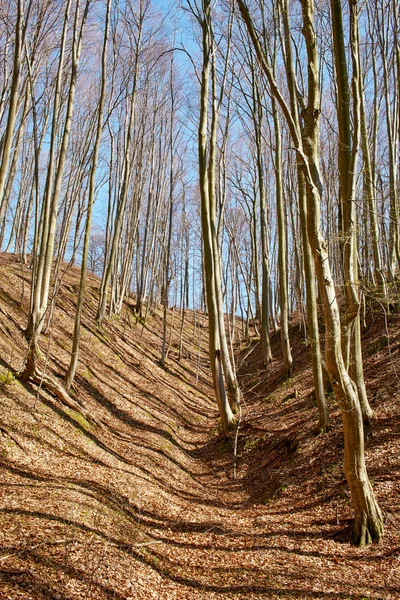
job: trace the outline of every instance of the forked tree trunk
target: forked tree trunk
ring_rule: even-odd
[[[45,313],[47,306],[51,272],[59,195],[64,167],[71,123],[77,68],[77,38],[76,19],[75,24],[73,52],[74,56],[68,100],[67,113],[59,156],[58,164],[56,169],[56,144],[58,120],[59,121],[61,88],[63,75],[65,51],[71,1],[68,0],[65,11],[62,37],[54,100],[52,129],[51,133],[49,158],[46,181],[39,225],[37,233],[37,255],[34,256],[33,265],[31,291],[31,304],[26,333],[27,337],[30,341],[30,355],[25,363],[27,369],[32,366],[36,352],[36,348],[44,322]],[[79,11],[77,6],[76,18]]]
[[[216,396],[224,432],[226,436],[235,420],[226,395],[223,376],[222,355],[220,332],[220,322],[218,312],[218,302],[216,286],[219,275],[219,267],[218,256],[215,256],[216,234],[215,211],[215,193],[210,199],[210,190],[213,191],[209,179],[210,172],[207,157],[207,150],[208,100],[209,96],[212,44],[211,19],[211,0],[205,0],[203,17],[200,21],[202,29],[203,64],[201,79],[199,132],[198,143],[202,230],[204,253],[205,279],[209,325],[209,352],[214,391]]]

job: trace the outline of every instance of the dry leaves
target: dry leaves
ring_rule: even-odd
[[[83,330],[83,347],[76,388],[77,400],[104,425],[100,429],[43,391],[35,409],[36,389],[13,380],[1,385],[0,420],[0,599],[165,599],[339,598],[400,599],[400,561],[399,508],[400,474],[398,349],[400,340],[399,315],[391,315],[388,326],[391,345],[373,353],[365,352],[367,384],[377,417],[367,441],[367,461],[374,488],[385,515],[386,530],[383,542],[360,550],[349,544],[352,514],[349,494],[342,470],[343,444],[339,414],[331,400],[333,427],[329,434],[316,437],[313,432],[317,416],[312,395],[312,374],[297,325],[293,325],[291,336],[296,369],[291,381],[283,381],[278,336],[273,342],[275,360],[267,373],[262,368],[260,346],[242,351],[241,383],[246,403],[238,437],[237,472],[234,479],[233,443],[224,443],[218,432],[216,410],[209,383],[204,328],[201,339],[201,362],[197,362],[197,338],[191,314],[186,317],[183,360],[178,363],[178,333],[174,334],[167,370],[158,367],[162,323],[160,313],[149,317],[144,328],[135,322],[129,307],[98,332],[93,324],[98,280],[88,277],[89,295]],[[22,271],[10,256],[1,256],[0,318],[2,373],[20,368],[26,345],[21,329],[25,326],[28,288],[26,280],[24,302],[20,308]],[[78,271],[72,268],[65,276],[50,347],[49,372],[62,378],[67,366],[74,313],[74,292]],[[365,338],[366,349],[381,335],[382,325],[376,319]]]

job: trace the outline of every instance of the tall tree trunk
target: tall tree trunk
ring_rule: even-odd
[[[264,363],[268,364],[272,362],[272,355],[269,332],[270,324],[270,286],[271,288],[268,230],[265,181],[265,173],[263,157],[262,131],[263,121],[263,113],[260,89],[255,77],[254,68],[252,74],[253,79],[252,83],[253,99],[253,116],[255,132],[257,168],[259,195],[260,217],[261,248],[262,254],[262,289],[261,312],[261,322],[260,324]]]
[[[22,57],[23,43],[24,0],[17,0],[17,18],[15,26],[15,35],[12,78],[10,92],[8,116],[2,149],[0,168],[0,223],[3,223],[7,207],[7,203],[4,194],[4,190],[6,182],[11,152],[14,130],[17,114],[19,95],[19,88]]]
[[[167,353],[167,314],[169,299],[170,275],[171,247],[173,222],[174,204],[174,144],[175,100],[173,82],[173,54],[171,54],[170,71],[170,98],[171,102],[169,151],[170,151],[169,193],[169,209],[167,247],[165,257],[165,280],[164,287],[165,291],[163,311],[163,338],[160,363],[164,367]],[[172,334],[172,324],[171,326],[171,336]]]
[[[291,374],[293,362],[290,346],[288,316],[289,311],[288,302],[287,269],[286,225],[283,194],[282,172],[281,139],[280,124],[274,97],[271,98],[275,138],[275,154],[274,158],[277,217],[278,235],[278,255],[279,287],[280,309],[280,332],[282,352],[285,368],[287,375]]]
[[[318,310],[315,280],[315,268],[307,230],[307,191],[301,161],[297,158],[298,193],[304,264],[306,292],[306,304],[310,347],[316,400],[319,414],[319,427],[322,432],[329,430],[329,418],[328,409],[324,386],[318,319]],[[289,20],[289,9],[287,0],[282,0],[282,15],[283,19],[286,60],[285,64],[290,96],[291,111],[297,130],[301,131],[300,116],[299,112],[293,59],[292,54]],[[305,135],[302,130],[303,144]]]
[[[128,196],[132,170],[132,160],[133,130],[135,119],[136,100],[138,79],[139,75],[139,57],[142,40],[144,15],[143,10],[142,3],[140,3],[140,10],[137,18],[138,24],[134,63],[134,67],[132,89],[129,95],[128,119],[126,125],[125,143],[123,161],[123,179],[116,210],[115,223],[114,229],[110,245],[108,259],[105,263],[101,282],[99,303],[96,318],[98,326],[101,327],[106,313],[108,294],[108,290],[112,276],[115,271],[115,265],[118,247],[120,239]]]
[[[314,25],[314,6],[312,0],[302,0],[303,33],[306,44],[308,60],[308,103],[303,112],[304,128],[308,141],[307,147],[303,148],[301,132],[297,126],[267,62],[247,7],[243,0],[238,0],[240,11],[247,27],[261,65],[267,77],[271,92],[279,103],[288,125],[294,146],[303,171],[307,190],[307,218],[308,234],[314,258],[317,276],[322,302],[326,333],[326,362],[330,380],[341,410],[344,430],[345,456],[344,469],[351,493],[355,515],[354,540],[358,545],[363,545],[374,539],[379,540],[383,534],[383,525],[382,514],[376,501],[366,468],[364,450],[364,436],[361,411],[354,385],[346,369],[342,353],[340,316],[326,243],[322,236],[321,228],[320,211],[322,185],[319,174],[319,126],[320,104],[318,54]]]
[[[54,245],[54,237],[58,204],[58,197],[56,193],[56,183],[53,187],[54,170],[60,186],[65,157],[70,123],[67,116],[71,116],[72,105],[71,101],[71,85],[69,96],[68,111],[64,127],[64,134],[57,169],[56,168],[56,148],[57,128],[59,119],[62,81],[63,75],[65,50],[69,19],[71,0],[68,0],[65,10],[63,28],[53,108],[49,158],[46,181],[40,220],[37,229],[37,238],[36,243],[37,253],[33,257],[31,305],[26,333],[27,337],[30,341],[31,353],[35,352],[37,343],[44,323],[43,319],[47,304]],[[33,364],[34,353],[26,364]]]
[[[387,296],[387,291],[386,280],[383,268],[381,252],[379,241],[379,231],[377,215],[377,210],[375,190],[375,178],[373,173],[369,143],[365,107],[365,96],[362,82],[360,76],[360,96],[361,130],[361,140],[363,156],[363,193],[365,205],[368,211],[371,236],[372,253],[374,262],[374,272],[378,286],[380,286],[384,300]]]
[[[211,0],[204,0],[204,15],[200,21],[202,29],[202,39],[203,61],[201,78],[199,130],[198,141],[201,209],[204,255],[206,293],[209,325],[209,352],[214,391],[219,409],[224,433],[227,435],[235,420],[226,395],[223,376],[221,342],[219,326],[220,326],[216,285],[219,267],[218,258],[214,254],[216,230],[215,215],[212,205],[215,200],[215,194],[210,198],[209,166],[207,145],[208,101],[209,96],[212,44],[211,19]]]
[[[350,0],[350,24],[351,50],[353,69],[352,85],[353,99],[353,132],[351,131],[350,116],[350,93],[347,71],[341,5],[340,0],[331,0],[334,57],[337,83],[337,113],[339,134],[338,162],[340,185],[340,196],[342,219],[342,231],[343,263],[347,312],[344,320],[343,339],[345,356],[349,356],[349,366],[351,375],[356,385],[364,421],[368,423],[373,416],[373,412],[368,402],[363,373],[361,343],[360,312],[360,300],[357,242],[357,220],[355,198],[357,175],[357,164],[360,142],[360,81],[358,51],[358,32],[357,1]]]
[[[80,278],[80,284],[75,317],[74,332],[70,362],[65,382],[66,388],[69,391],[74,380],[78,363],[80,342],[82,312],[85,298],[88,256],[89,250],[92,215],[92,211],[95,197],[95,179],[101,138],[106,82],[107,46],[110,14],[111,0],[107,0],[107,4],[102,56],[102,70],[100,96],[99,100],[97,124],[90,175],[89,192],[87,214],[85,228],[83,251]]]

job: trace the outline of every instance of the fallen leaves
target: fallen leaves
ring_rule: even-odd
[[[384,360],[386,348],[369,357],[366,371],[369,389],[380,393],[375,405],[377,417],[367,444],[368,467],[379,502],[384,510],[386,530],[383,542],[360,550],[349,544],[352,516],[349,494],[342,470],[343,448],[340,418],[332,405],[332,431],[319,437],[312,432],[317,416],[312,396],[312,377],[308,358],[296,327],[291,332],[296,371],[290,381],[283,381],[278,337],[274,342],[274,363],[265,372],[259,344],[243,352],[241,380],[246,403],[238,436],[235,465],[233,459],[233,443],[222,449],[206,360],[198,361],[197,342],[188,310],[185,332],[186,358],[179,363],[172,351],[166,371],[157,365],[162,318],[156,314],[147,321],[145,335],[129,319],[129,311],[105,325],[101,338],[92,327],[92,314],[85,313],[83,344],[77,390],[80,401],[103,425],[83,428],[73,419],[67,419],[57,400],[45,391],[34,411],[35,388],[16,384],[1,389],[0,416],[0,482],[0,598],[6,600],[23,599],[64,600],[218,599],[295,598],[299,599],[361,598],[393,600],[400,597],[400,550],[399,517],[400,477],[399,405],[393,390],[398,389],[392,363]],[[55,311],[53,341],[49,363],[53,375],[66,368],[74,311],[73,287],[77,272],[67,274],[62,311]],[[20,361],[25,342],[17,323],[25,322],[18,304],[0,306],[0,317],[6,313],[11,321],[9,337],[0,339],[3,355],[15,346],[14,357]],[[9,276],[0,281],[19,301],[21,279],[17,265],[8,263]],[[393,340],[400,338],[400,325],[393,314],[390,335]],[[203,331],[201,352],[206,354],[207,341]],[[379,336],[375,328],[365,344]],[[98,282],[89,276],[93,291]]]

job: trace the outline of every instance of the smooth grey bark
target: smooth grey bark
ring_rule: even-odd
[[[19,98],[19,91],[23,46],[23,35],[24,5],[23,0],[17,0],[17,18],[15,28],[15,36],[13,62],[13,68],[10,92],[9,106],[6,129],[2,143],[2,148],[0,168],[0,223],[3,223],[7,206],[6,198],[4,196],[4,190],[7,178],[11,152]]]
[[[278,265],[279,287],[280,311],[280,331],[282,354],[287,375],[291,374],[293,363],[290,345],[288,315],[289,317],[287,274],[287,268],[286,225],[284,205],[282,174],[281,137],[279,117],[277,111],[275,97],[271,98],[273,120],[274,124],[275,144],[274,162],[275,176],[276,205],[278,233]]]
[[[95,181],[101,138],[106,86],[107,47],[111,2],[111,0],[107,0],[107,5],[102,54],[102,68],[101,83],[94,148],[91,165],[87,211],[80,277],[80,284],[75,317],[73,343],[72,344],[70,364],[66,375],[65,384],[66,389],[70,390],[75,377],[78,363],[80,342],[82,313],[85,299],[87,270],[93,207],[95,196]]]
[[[305,276],[306,296],[306,305],[308,325],[308,339],[310,344],[315,392],[319,415],[319,428],[323,433],[329,429],[329,415],[324,386],[322,359],[320,343],[317,300],[315,281],[315,268],[307,230],[307,190],[301,163],[297,158],[298,200]],[[303,145],[306,135],[301,126],[299,104],[291,43],[289,17],[289,9],[287,0],[282,0],[281,6],[284,32],[285,54],[285,66],[289,90],[291,113],[297,130],[301,132]]]
[[[396,115],[399,111],[399,99],[394,94],[393,103],[391,97],[390,66],[388,58],[391,46],[387,34],[388,30],[387,23],[391,15],[391,3],[386,4],[382,2],[375,6],[375,31],[379,44],[383,69],[383,92],[385,104],[386,122],[386,131],[388,142],[389,184],[389,219],[388,269],[391,279],[395,281],[396,273],[400,266],[400,226],[398,177],[398,146],[400,133],[398,129],[399,125]],[[395,55],[393,65],[400,64],[398,43],[396,43],[397,28],[396,27],[394,49]],[[393,18],[394,24],[398,25],[398,6],[393,2],[394,13]],[[397,92],[400,87],[398,74],[397,79]]]
[[[240,392],[230,355],[226,334],[224,304],[222,290],[222,261],[218,229],[223,217],[223,203],[220,207],[220,212],[218,222],[216,206],[217,202],[216,193],[217,188],[216,179],[217,139],[217,129],[219,114],[223,99],[230,53],[231,35],[233,19],[233,12],[230,12],[228,28],[228,47],[226,52],[223,79],[220,90],[219,98],[217,100],[217,77],[216,58],[210,3],[209,12],[209,21],[206,25],[209,27],[210,39],[211,95],[211,113],[210,136],[208,151],[208,174],[210,217],[210,223],[213,258],[215,263],[214,276],[214,282],[216,302],[222,364],[225,381],[231,408],[234,412],[238,412],[240,401]],[[225,128],[225,137],[228,133]]]
[[[31,348],[27,363],[34,364],[34,353],[43,325],[44,316],[47,305],[54,245],[54,238],[59,195],[66,153],[73,102],[72,86],[76,75],[75,68],[72,69],[67,111],[58,163],[56,154],[57,130],[60,112],[61,90],[64,69],[65,51],[70,12],[71,0],[68,0],[65,8],[62,37],[54,97],[49,157],[46,181],[40,218],[37,228],[37,238],[36,243],[37,253],[33,258],[31,294],[31,304],[26,333],[27,337],[30,341]],[[76,51],[76,33],[75,29],[74,46]]]
[[[223,373],[220,326],[220,321],[218,311],[217,285],[219,274],[219,267],[218,256],[215,256],[216,240],[215,203],[215,188],[210,181],[210,176],[214,177],[213,164],[211,160],[211,170],[208,154],[208,104],[210,87],[211,60],[213,48],[211,21],[211,0],[203,0],[203,17],[197,16],[202,32],[202,66],[200,96],[200,115],[198,133],[199,176],[201,203],[202,236],[203,240],[205,273],[205,281],[209,327],[209,355],[214,389],[224,432],[227,437],[235,419],[226,395]]]
[[[135,119],[136,101],[139,72],[139,58],[142,42],[143,28],[145,11],[140,1],[140,9],[137,18],[137,29],[135,55],[134,62],[132,88],[129,95],[128,117],[126,125],[125,145],[123,159],[123,179],[116,210],[115,220],[115,224],[107,260],[104,268],[101,282],[99,303],[96,318],[98,326],[101,327],[105,316],[110,283],[113,273],[115,273],[115,264],[125,213],[125,209],[127,202],[132,171],[132,149],[134,133],[133,130]]]
[[[344,432],[345,455],[344,469],[351,493],[355,519],[353,538],[356,544],[363,545],[374,539],[380,540],[383,534],[383,519],[367,474],[364,450],[364,435],[361,411],[356,391],[344,363],[341,344],[341,321],[326,243],[322,235],[321,228],[320,212],[322,185],[319,173],[319,130],[320,102],[318,49],[314,26],[314,6],[312,0],[303,0],[302,5],[303,27],[302,31],[306,45],[308,61],[308,93],[307,104],[303,112],[304,129],[309,141],[307,146],[303,147],[302,135],[278,86],[266,59],[247,6],[243,0],[238,0],[238,5],[256,51],[259,62],[268,79],[270,90],[279,104],[286,120],[303,173],[307,190],[307,230],[313,254],[322,303],[326,332],[326,363],[329,377],[341,410]]]
[[[272,355],[269,332],[270,324],[270,290],[271,286],[268,230],[265,179],[265,172],[263,154],[262,132],[263,122],[263,113],[260,88],[255,77],[254,68],[253,69],[253,109],[252,113],[254,124],[256,147],[256,155],[258,182],[260,217],[261,250],[262,254],[262,288],[261,311],[261,319],[260,326],[264,363],[268,364],[272,362]]]
[[[138,279],[137,296],[135,310],[138,315],[142,318],[143,306],[143,300],[145,293],[148,268],[146,269],[148,262],[148,238],[150,234],[151,224],[151,216],[155,211],[157,218],[159,209],[160,203],[156,203],[156,198],[154,181],[156,177],[155,157],[156,139],[156,118],[157,112],[154,108],[153,115],[152,136],[150,154],[150,175],[147,205],[146,217],[143,236],[142,249],[142,258],[140,266],[140,278]],[[159,146],[161,150],[161,141],[162,135],[159,135]],[[153,239],[155,234],[155,223],[153,229]],[[157,159],[160,159],[160,149]]]
[[[342,222],[341,226],[344,278],[345,282],[346,314],[343,321],[343,350],[348,359],[348,368],[356,385],[364,421],[369,423],[373,415],[367,396],[363,373],[361,344],[359,276],[357,244],[357,220],[355,199],[357,176],[357,166],[360,144],[361,124],[360,101],[360,80],[358,50],[358,32],[357,1],[349,0],[350,12],[350,43],[353,69],[352,80],[353,112],[353,127],[351,127],[350,108],[351,102],[345,51],[341,4],[340,0],[331,0],[332,23],[334,58],[337,86],[337,112],[339,135],[338,160]]]
[[[375,179],[373,171],[369,141],[365,105],[365,95],[361,76],[360,79],[360,106],[361,128],[361,142],[363,157],[363,191],[364,201],[368,210],[370,227],[372,252],[374,263],[374,270],[376,281],[382,292],[384,300],[387,298],[387,289],[386,280],[383,268],[382,257],[379,241],[379,230],[377,214],[377,207],[375,189]]]
[[[175,185],[174,170],[174,134],[175,112],[175,98],[173,82],[173,54],[171,54],[170,71],[170,99],[171,103],[170,110],[170,132],[169,144],[170,158],[169,181],[169,206],[167,243],[167,247],[165,255],[165,270],[163,308],[163,336],[160,365],[165,366],[165,361],[168,353],[167,342],[167,313],[169,302],[170,280],[171,247],[173,223],[174,205],[174,189]],[[171,337],[172,335],[172,323],[171,325]]]
[[[64,62],[64,58],[70,7],[70,0],[66,6],[54,103],[50,154],[41,219],[41,236],[39,250],[39,257],[35,280],[32,281],[33,292],[32,297],[33,302],[29,316],[27,335],[30,344],[22,378],[34,377],[37,370],[36,363],[37,344],[44,322],[44,317],[47,309],[55,240],[57,212],[70,134],[75,98],[77,76],[82,45],[84,29],[91,1],[87,0],[80,24],[79,25],[80,9],[80,2],[76,4],[73,29],[72,60],[71,73],[68,92],[66,115],[62,135],[61,145],[58,154],[58,161],[56,167],[56,140],[60,103],[60,99]],[[55,169],[55,174],[53,183],[53,173]]]

